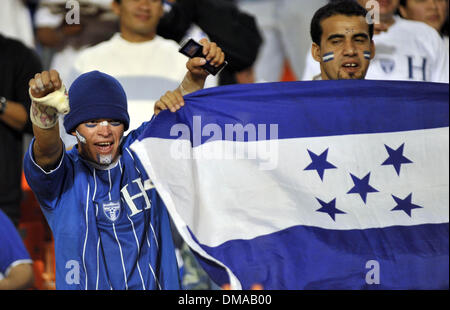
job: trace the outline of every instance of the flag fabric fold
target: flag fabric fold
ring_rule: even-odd
[[[145,131],[131,147],[137,153],[163,200],[179,232],[195,253],[204,268],[218,285],[229,283],[233,289],[250,289],[253,284],[260,284],[266,289],[449,289],[449,102],[448,84],[410,82],[341,80],[234,85],[207,89],[185,96],[185,106],[176,113],[163,111],[149,123]]]

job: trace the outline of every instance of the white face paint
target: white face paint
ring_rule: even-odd
[[[97,154],[97,160],[98,164],[103,165],[109,165],[111,164],[113,159],[112,154],[103,155]],[[78,130],[75,131],[78,140],[82,143],[87,145],[86,138],[78,132]],[[105,121],[98,124],[102,125],[100,126],[107,126],[108,124],[108,122]],[[104,123],[106,122],[106,125]]]
[[[92,121],[87,121],[79,125],[74,134],[78,140],[79,152],[83,158],[87,160],[97,167],[104,167],[109,166],[115,162],[118,156],[120,156],[120,143],[123,136],[123,125],[120,121],[114,120],[90,120]]]
[[[77,129],[75,132],[76,132],[76,136],[80,142],[86,144],[86,138],[79,133]]]
[[[107,165],[111,164],[113,159],[112,154],[103,155],[97,154],[97,160],[99,164],[103,165]],[[109,125],[111,123],[105,120],[98,123],[99,126],[103,126],[105,127]],[[114,124],[113,126],[115,126]]]
[[[98,155],[97,153],[97,159],[99,164],[104,165],[108,165],[112,163],[112,159],[113,159],[111,154],[105,155]]]

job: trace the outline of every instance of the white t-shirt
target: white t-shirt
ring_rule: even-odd
[[[406,20],[395,15],[395,22],[387,31],[374,36],[374,40],[376,49],[375,57],[371,62],[365,79],[382,80],[407,80],[439,82],[449,83],[449,54],[444,42],[435,29],[421,22]],[[306,68],[304,72],[302,80],[311,80],[320,73],[320,64],[313,59],[309,52]]]
[[[136,129],[144,122],[151,119],[155,102],[167,91],[176,89],[187,71],[186,67],[187,57],[178,52],[179,45],[174,41],[157,36],[152,40],[139,43],[134,43],[124,40],[118,32],[111,39],[82,51],[76,59],[69,81],[64,81],[67,89],[80,74],[95,70],[101,71],[118,79],[126,93],[128,101],[128,110],[130,118],[130,125],[129,130]],[[70,143],[62,133],[64,142],[69,146],[76,143],[73,138]],[[61,125],[62,132],[64,131]]]
[[[449,36],[444,36],[443,38],[444,44],[446,48],[448,53],[450,53],[450,47],[449,40]]]

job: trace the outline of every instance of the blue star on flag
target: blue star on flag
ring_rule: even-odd
[[[400,171],[402,163],[403,164],[405,164],[414,163],[403,155],[404,146],[404,142],[397,150],[393,150],[393,149],[386,145],[385,146],[386,149],[389,155],[389,157],[381,164],[384,165],[393,165],[396,171],[398,176],[400,175]]]
[[[316,197],[317,201],[321,204],[322,207],[319,209],[315,211],[320,212],[327,213],[335,222],[335,215],[338,214],[344,214],[346,213],[336,208],[336,198],[327,203],[323,201]]]
[[[391,195],[397,204],[397,206],[390,211],[396,211],[394,210],[400,211],[398,210],[404,211],[407,215],[411,217],[411,212],[413,209],[422,208],[424,208],[423,207],[416,205],[412,203],[412,193],[411,193],[404,199],[402,199],[397,197],[393,195]]]
[[[350,173],[351,176],[354,183],[354,187],[346,194],[356,193],[360,195],[364,203],[366,203],[367,194],[371,192],[377,192],[379,191],[369,185],[370,173],[370,171],[364,178],[360,179],[352,174]]]
[[[320,177],[323,182],[324,171],[327,169],[336,169],[336,167],[332,164],[327,161],[328,148],[322,153],[323,154],[317,155],[309,150],[308,151],[309,154],[312,161],[312,163],[307,166],[304,170],[316,170]]]

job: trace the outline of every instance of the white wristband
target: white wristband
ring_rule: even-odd
[[[29,94],[32,101],[40,105],[42,105],[55,108],[59,114],[68,114],[70,110],[68,97],[66,91],[65,87],[63,84],[60,89],[49,94],[44,97],[40,98],[33,97],[31,93],[31,87],[29,90]]]
[[[60,89],[49,94],[44,97],[38,98],[34,97],[31,93],[31,89],[29,89],[29,93],[32,103],[30,109],[30,118],[33,124],[34,124],[40,128],[45,129],[52,128],[57,124],[58,120],[58,113],[65,114],[69,113],[70,110],[69,103],[65,87],[63,84]]]
[[[30,118],[31,122],[40,128],[45,129],[51,128],[55,126],[58,120],[58,114],[56,109],[52,107],[36,103],[36,102],[32,101],[30,109]]]

